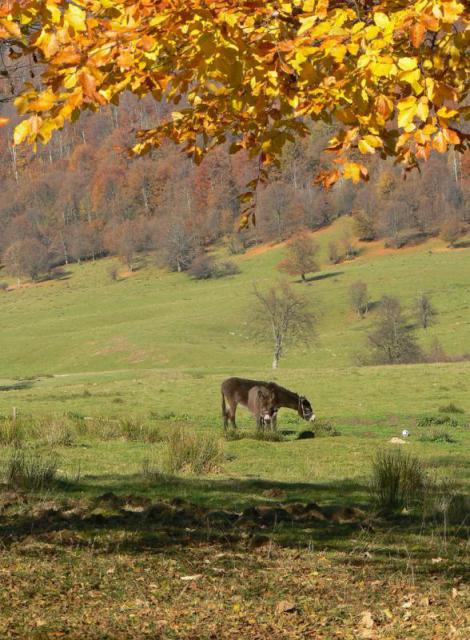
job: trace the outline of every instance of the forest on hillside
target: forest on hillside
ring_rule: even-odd
[[[131,269],[139,252],[157,252],[159,262],[173,270],[187,270],[197,256],[222,238],[235,253],[254,243],[284,240],[300,229],[317,229],[344,215],[354,215],[356,236],[365,240],[384,239],[392,246],[399,247],[439,233],[451,243],[467,230],[470,222],[470,154],[432,154],[429,161],[403,179],[400,168],[373,155],[369,162],[370,182],[358,186],[342,180],[329,191],[313,184],[313,175],[330,160],[322,150],[331,135],[332,128],[323,122],[312,126],[310,136],[289,146],[283,156],[281,170],[272,170],[268,185],[260,186],[256,206],[256,226],[238,233],[240,210],[238,196],[257,171],[255,164],[245,153],[228,154],[228,145],[215,149],[198,167],[185,157],[177,146],[169,143],[143,157],[131,157],[128,151],[134,139],[135,130],[155,126],[164,116],[166,107],[149,99],[139,100],[127,94],[118,107],[110,106],[97,113],[88,113],[56,134],[47,146],[39,146],[36,152],[28,146],[15,147],[11,145],[12,128],[17,121],[12,104],[7,100],[0,104],[0,114],[11,116],[10,125],[0,130],[0,255],[6,273],[34,277],[56,266],[110,254],[119,256]]]

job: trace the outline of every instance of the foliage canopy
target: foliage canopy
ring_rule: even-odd
[[[462,122],[469,117],[467,55],[470,33],[468,8],[456,0],[294,0],[288,1],[236,0],[6,0],[0,9],[0,42],[8,43],[12,58],[32,55],[42,65],[41,84],[26,83],[15,104],[20,113],[30,116],[15,127],[14,143],[48,141],[54,131],[77,117],[82,110],[117,102],[125,90],[140,96],[150,94],[173,105],[169,118],[156,127],[138,132],[134,153],[145,153],[168,138],[180,144],[197,163],[210,148],[229,141],[232,153],[243,149],[260,160],[259,176],[249,184],[241,199],[246,205],[241,224],[247,224],[253,212],[253,194],[260,179],[267,179],[266,166],[278,163],[284,144],[308,133],[308,120],[334,122],[338,130],[327,148],[334,153],[334,165],[320,171],[316,179],[329,188],[342,176],[357,182],[369,176],[364,160],[370,153],[394,158],[410,169],[429,157],[432,148],[443,153],[451,144],[461,152],[469,144]]]

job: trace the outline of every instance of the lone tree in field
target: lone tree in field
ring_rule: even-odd
[[[437,311],[433,306],[428,296],[423,293],[419,293],[415,300],[415,313],[418,325],[423,328],[426,329],[435,322],[435,316],[437,315]]]
[[[3,256],[2,260],[5,266],[5,271],[17,279],[19,285],[20,279],[23,275],[34,280],[42,273],[48,270],[49,266],[49,256],[46,247],[40,242],[32,237],[26,239],[17,241],[8,247]]]
[[[377,321],[374,330],[367,337],[372,350],[371,364],[398,364],[419,362],[423,360],[423,353],[416,341],[413,330],[403,313],[399,300],[393,297],[385,296],[381,302]]]
[[[277,286],[272,287],[264,293],[254,286],[255,305],[253,311],[251,325],[254,335],[264,340],[272,340],[273,352],[272,368],[276,370],[287,346],[302,343],[307,344],[315,335],[316,316],[311,307],[309,300],[305,295],[297,293],[288,283],[280,281]]]
[[[188,228],[184,223],[176,222],[172,222],[167,228],[161,239],[161,256],[164,266],[171,270],[179,273],[188,270],[195,259],[200,248],[200,243],[195,233]]]
[[[37,61],[37,79],[24,78],[23,93],[14,101],[20,114],[27,116],[15,127],[14,144],[48,142],[55,131],[76,120],[80,112],[117,104],[122,94],[129,92],[172,104],[167,116],[155,126],[138,132],[134,152],[140,154],[160,146],[165,138],[178,143],[197,164],[209,150],[230,140],[230,153],[244,151],[259,161],[259,171],[239,200],[243,204],[241,226],[248,225],[255,211],[255,195],[260,182],[268,180],[267,165],[280,166],[283,149],[292,140],[310,135],[310,123],[320,121],[332,122],[336,130],[327,148],[335,154],[334,162],[317,173],[316,181],[328,188],[342,178],[358,182],[370,178],[366,163],[360,159],[375,154],[401,162],[406,172],[428,159],[432,151],[445,152],[451,147],[462,153],[469,147],[464,122],[468,108],[468,3],[451,0],[391,0],[369,1],[297,0],[291,3],[274,0],[160,0],[21,0],[0,2],[0,47],[10,59],[6,64],[0,56],[1,75],[9,76],[8,64],[25,68]],[[0,127],[9,119],[0,118]]]
[[[293,276],[300,275],[303,282],[306,282],[306,274],[318,271],[319,267],[315,257],[318,252],[319,248],[308,232],[301,232],[288,242],[288,254],[286,258],[277,265],[279,270]]]
[[[349,296],[352,309],[354,310],[361,319],[368,313],[369,301],[368,291],[366,282],[361,281],[357,281],[352,284],[349,289]]]

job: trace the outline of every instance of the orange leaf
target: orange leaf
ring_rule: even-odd
[[[411,42],[416,49],[423,43],[426,33],[426,26],[421,22],[414,24],[410,31]]]
[[[438,151],[442,153],[443,153],[447,151],[447,143],[444,137],[443,131],[439,131],[435,136],[432,143],[434,148]]]

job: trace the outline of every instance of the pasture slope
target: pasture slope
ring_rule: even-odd
[[[241,274],[220,280],[195,281],[182,274],[168,274],[156,268],[149,257],[146,265],[113,281],[108,274],[114,258],[68,267],[62,278],[0,292],[0,414],[7,418],[15,407],[20,421],[40,420],[44,432],[31,443],[32,452],[58,455],[58,481],[46,490],[30,491],[3,486],[0,492],[0,568],[3,588],[0,592],[0,637],[30,638],[345,638],[465,638],[470,628],[465,572],[468,568],[468,491],[470,483],[470,361],[367,368],[355,365],[357,354],[363,352],[379,299],[385,294],[397,296],[408,310],[418,292],[428,293],[439,313],[435,326],[416,332],[424,349],[437,338],[451,356],[470,351],[470,249],[449,250],[437,238],[413,249],[387,250],[379,243],[361,244],[358,259],[328,266],[327,243],[343,238],[352,221],[347,217],[315,235],[319,243],[322,268],[306,285],[297,283],[318,311],[318,336],[308,348],[289,350],[277,372],[270,371],[270,347],[252,340],[247,322],[253,283],[266,288],[280,276],[275,267],[284,255],[284,246],[261,247],[234,258]],[[295,435],[305,427],[292,412],[280,411],[280,426],[288,432],[280,443],[255,440],[247,413],[238,416],[244,438],[224,441],[223,461],[210,473],[200,477],[184,472],[171,477],[160,472],[168,435],[177,429],[221,436],[219,383],[229,375],[272,379],[309,397],[321,422],[341,435],[298,441]],[[422,459],[432,480],[444,480],[461,501],[457,519],[411,513],[376,512],[371,505],[368,487],[372,458],[406,427],[411,434],[403,449]],[[373,309],[362,321],[349,308],[348,289],[357,279],[367,282]],[[422,426],[424,417],[443,416],[451,403],[465,412],[452,414],[440,430],[447,435],[432,439],[433,429]],[[13,452],[13,440],[1,435],[0,462],[6,469]],[[125,425],[119,434],[93,437],[93,425]]]

